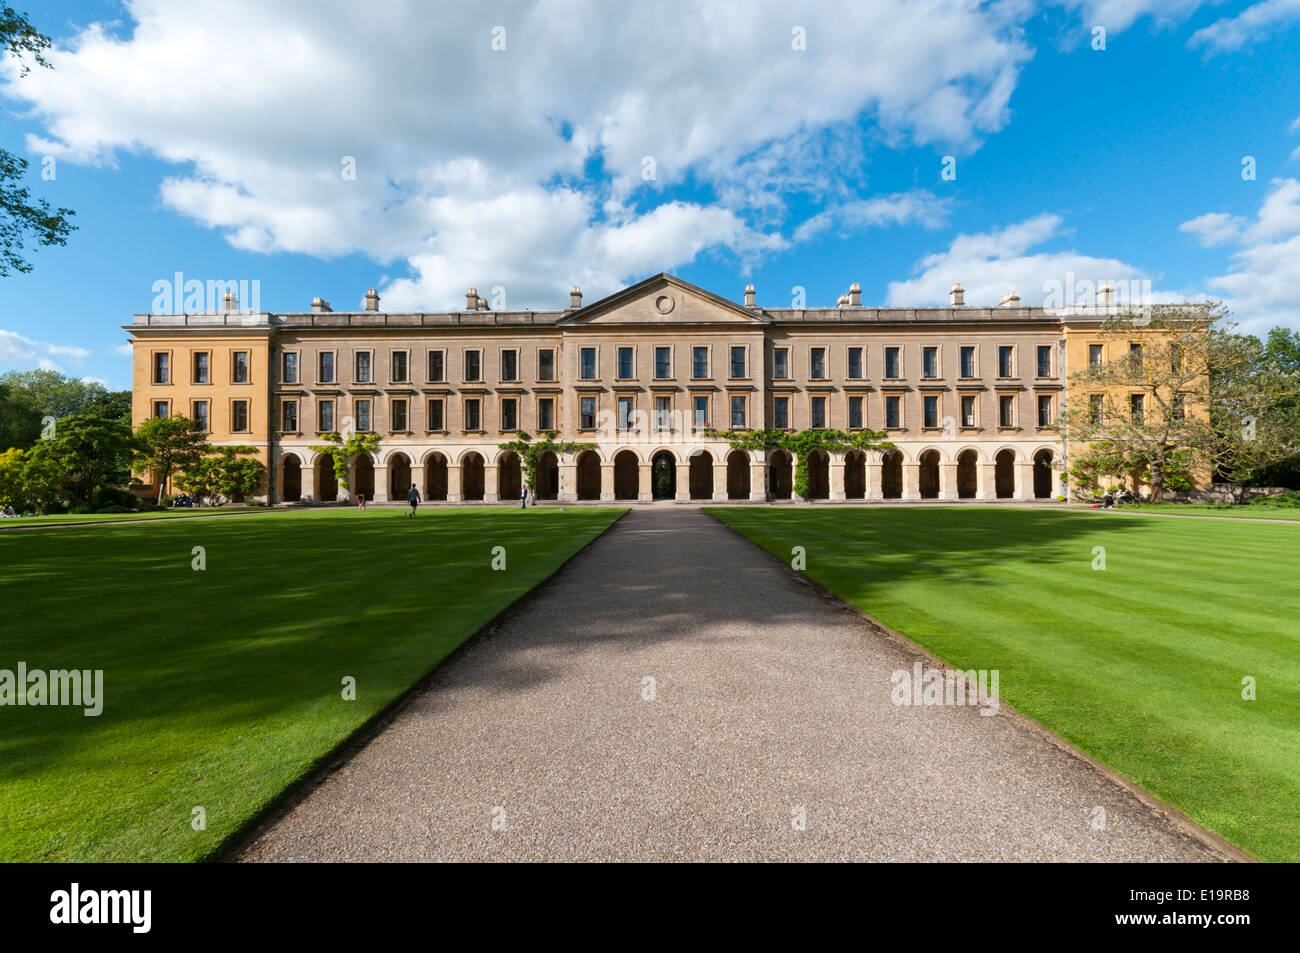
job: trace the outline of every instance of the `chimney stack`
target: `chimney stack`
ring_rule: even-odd
[[[466,310],[477,310],[478,295],[476,288],[472,287],[467,289],[466,296]]]
[[[1017,308],[1020,306],[1020,298],[1017,292],[1013,290],[1007,292],[1002,295],[999,305],[1000,307]]]
[[[951,307],[960,307],[964,306],[964,290],[962,284],[957,283],[952,285],[949,294]]]
[[[1108,308],[1114,305],[1115,301],[1115,290],[1113,285],[1108,282],[1103,282],[1098,286],[1097,301],[1098,305]]]
[[[855,282],[850,286],[849,293],[849,305],[852,307],[861,307],[861,289],[859,284]]]
[[[365,310],[375,312],[379,311],[379,302],[380,298],[376,290],[372,288],[368,290],[365,296]]]
[[[229,312],[238,310],[238,302],[236,294],[233,290],[228,290],[224,293],[223,300],[223,310]]]
[[[481,297],[477,297],[476,302],[476,310],[488,310],[488,305],[487,300]]]
[[[744,306],[747,308],[756,308],[756,293],[754,284],[749,284],[745,287],[744,296]]]
[[[571,300],[570,308],[575,310],[582,307],[582,293],[580,287],[576,285],[572,287],[570,294]]]
[[[847,294],[843,294],[838,297],[835,307],[840,308],[845,307],[849,305],[849,297]]]
[[[322,313],[331,312],[332,309],[328,301],[318,296],[313,299],[312,304],[312,313]]]

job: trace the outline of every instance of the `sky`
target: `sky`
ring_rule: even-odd
[[[1149,301],[1221,298],[1246,332],[1300,326],[1300,1],[1084,0],[766,2],[762,0],[483,2],[225,0],[41,0],[32,22],[55,41],[48,70],[0,60],[0,146],[27,159],[31,193],[77,212],[68,245],[32,252],[33,272],[0,278],[0,371],[46,367],[122,390],[131,385],[127,325],[135,313],[173,309],[175,279],[246,282],[241,307],[304,312],[319,295],[337,310],[356,309],[373,286],[385,311],[459,309],[470,286],[499,308],[563,309],[575,284],[588,302],[663,270],[737,301],[751,282],[766,307],[830,306],[857,281],[865,306],[945,305],[950,285],[962,282],[968,305],[992,306],[1013,289],[1027,306],[1089,299],[1098,282],[1111,281]]]

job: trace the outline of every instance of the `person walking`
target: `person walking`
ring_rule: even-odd
[[[366,507],[366,501],[364,493],[357,493],[357,504],[360,512],[364,512]]]
[[[521,487],[521,493],[520,497],[521,501],[521,509],[526,509],[526,504],[528,493],[528,488],[526,484]]]
[[[415,517],[416,511],[421,498],[420,494],[415,484],[412,483],[407,494],[407,498],[410,509],[408,516],[411,518]]]

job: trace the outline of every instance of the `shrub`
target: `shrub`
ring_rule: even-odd
[[[1293,490],[1271,497],[1256,497],[1251,501],[1251,505],[1269,506],[1291,508],[1300,508],[1300,491]]]
[[[96,514],[115,513],[121,513],[128,512],[130,511],[119,505],[113,504],[94,509]]]
[[[102,485],[96,489],[91,506],[97,512],[103,511],[108,507],[118,507],[111,512],[122,512],[135,510],[139,504],[139,499],[128,490],[110,485]]]

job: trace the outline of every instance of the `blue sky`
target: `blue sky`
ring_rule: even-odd
[[[125,323],[152,306],[154,281],[173,277],[259,281],[262,310],[306,310],[317,294],[346,309],[376,286],[386,309],[455,309],[471,284],[485,296],[500,287],[509,307],[563,308],[573,283],[593,298],[663,269],[737,300],[752,281],[762,304],[785,308],[800,285],[810,306],[829,305],[856,280],[867,304],[936,304],[961,280],[969,304],[988,305],[1013,288],[1026,304],[1042,304],[1049,281],[1149,280],[1153,299],[1224,297],[1247,330],[1300,325],[1292,302],[1300,273],[1300,0],[1205,4],[1190,0],[1068,0],[1039,6],[1028,2],[666,3],[634,8],[591,2],[492,4],[430,16],[415,4],[279,3],[270,0],[97,2],[46,0],[33,21],[55,39],[54,70],[0,71],[0,143],[28,159],[32,192],[78,212],[68,246],[35,252],[33,273],[0,279],[0,370],[46,366],[128,387]],[[957,177],[940,175],[950,155]]]

